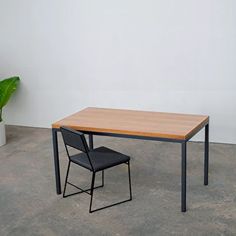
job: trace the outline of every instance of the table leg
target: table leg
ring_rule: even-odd
[[[52,129],[53,148],[54,156],[54,164],[55,172],[56,186],[56,190],[57,194],[61,194],[61,188],[60,171],[59,158],[58,147],[58,143],[57,132],[59,132],[55,129]]]
[[[204,147],[205,145],[204,150],[205,148],[204,153],[204,185],[208,185],[208,179],[209,163],[209,125],[208,123],[205,127],[205,142]]]
[[[182,145],[182,157],[181,174],[181,210],[182,212],[186,212],[186,178],[187,162],[186,158],[187,150],[187,144],[188,143],[184,142],[180,145]]]
[[[93,135],[91,134],[89,134],[89,148],[91,151],[94,147],[93,146]]]

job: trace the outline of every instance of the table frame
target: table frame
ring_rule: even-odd
[[[101,136],[105,136],[118,137],[136,139],[149,140],[169,142],[181,143],[181,211],[186,212],[186,202],[187,182],[187,143],[196,133],[193,134],[190,138],[183,140],[175,139],[171,139],[155,137],[138,136],[134,135],[121,134],[109,133],[100,132],[96,132],[80,131],[89,135],[89,148],[93,150],[93,135]],[[55,178],[56,180],[56,191],[58,195],[62,193],[61,189],[60,166],[59,160],[58,143],[58,137],[57,133],[60,132],[60,129],[52,128],[53,149],[54,157]],[[201,128],[205,128],[204,152],[204,185],[208,185],[209,160],[209,121]]]

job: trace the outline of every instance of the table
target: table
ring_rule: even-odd
[[[60,166],[59,162],[58,143],[58,138],[57,134],[61,126],[69,127],[77,130],[89,135],[89,147],[93,149],[93,135],[98,135],[120,137],[137,139],[163,141],[181,143],[181,211],[186,213],[186,189],[187,167],[187,142],[197,133],[203,128],[205,128],[204,157],[204,185],[208,185],[209,153],[209,116],[171,113],[143,111],[114,109],[98,108],[89,107],[52,124],[52,132],[53,144],[56,187],[57,194],[61,194]]]

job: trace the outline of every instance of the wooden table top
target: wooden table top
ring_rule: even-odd
[[[162,138],[182,140],[187,140],[190,138],[206,125],[209,121],[209,116],[201,115],[179,114],[173,113],[153,112],[147,111],[125,110],[117,109],[95,108],[89,107],[78,112],[52,124],[52,128],[59,128],[63,126],[69,127],[81,131],[86,131],[118,134]]]

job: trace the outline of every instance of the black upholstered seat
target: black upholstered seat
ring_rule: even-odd
[[[103,146],[98,148],[94,149],[88,153],[94,169],[94,171],[98,171],[106,169],[123,163],[127,163],[130,159],[130,157]],[[84,167],[92,171],[93,171],[92,167],[86,154],[84,153],[79,153],[81,154],[72,155],[71,157],[71,161]]]

